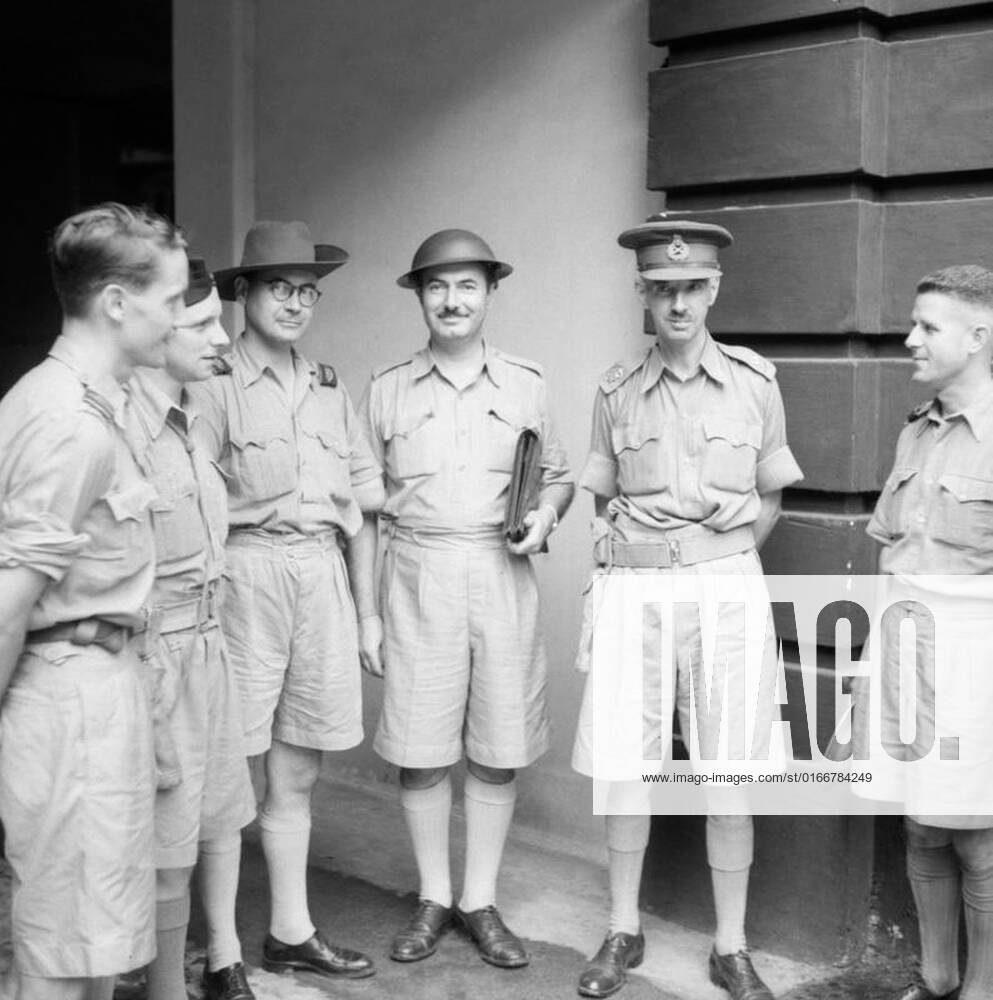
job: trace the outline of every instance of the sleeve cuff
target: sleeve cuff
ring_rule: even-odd
[[[756,474],[756,490],[761,495],[782,489],[803,480],[803,474],[789,447],[785,445],[762,460],[758,464]]]
[[[598,496],[613,497],[617,492],[617,466],[615,462],[596,452],[591,452],[588,456],[579,479],[579,486]]]
[[[38,517],[27,518],[15,524],[5,523],[0,534],[0,566],[9,567],[23,566],[37,571],[57,581],[62,579],[75,557],[89,541],[89,535],[84,533],[76,534],[51,522],[42,515]]]

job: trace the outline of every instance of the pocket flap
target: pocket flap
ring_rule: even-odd
[[[155,490],[149,483],[142,481],[112,491],[105,495],[105,499],[116,521],[129,519],[140,521],[157,495]]]
[[[611,429],[611,439],[615,454],[625,450],[640,450],[647,441],[660,439],[661,435],[661,427],[644,424],[621,424]]]
[[[716,416],[706,416],[703,422],[704,432],[707,440],[718,439],[725,440],[734,446],[749,446],[758,450],[761,446],[761,427],[757,424]]]
[[[955,474],[947,473],[939,477],[939,485],[950,493],[960,502],[987,501],[993,501],[993,481]]]

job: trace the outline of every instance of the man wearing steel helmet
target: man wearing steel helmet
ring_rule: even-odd
[[[263,949],[263,967],[271,971],[302,970],[329,976],[360,978],[374,974],[373,962],[362,953],[327,942],[310,919],[306,873],[311,821],[311,796],[319,776],[322,752],[350,748],[362,740],[361,695],[356,616],[349,583],[360,593],[372,588],[357,577],[368,562],[355,560],[356,550],[376,541],[362,514],[379,510],[383,496],[380,469],[370,453],[348,395],[331,365],[309,363],[295,348],[311,322],[320,294],[316,282],[345,263],[349,255],[336,246],[314,243],[304,222],[256,222],[247,233],[241,265],[216,272],[219,296],[243,304],[246,328],[231,352],[232,373],[195,386],[204,426],[228,479],[230,530],[227,546],[228,579],[221,618],[242,698],[246,753],[264,756],[266,788],[259,820],[270,885],[270,923]]]
[[[381,588],[383,625],[372,607],[362,622],[362,650],[368,670],[385,674],[384,705],[374,745],[380,755],[400,768],[401,799],[420,875],[420,902],[409,923],[393,938],[392,959],[413,962],[432,954],[442,933],[458,918],[473,939],[484,961],[506,969],[526,965],[529,960],[520,940],[505,926],[495,906],[495,883],[515,800],[515,769],[531,763],[547,748],[549,735],[544,695],[545,661],[538,627],[538,596],[529,556],[540,550],[570,503],[574,488],[563,450],[549,420],[543,376],[538,365],[501,353],[484,340],[483,327],[498,281],[512,272],[476,234],[446,229],[426,239],[398,284],[417,293],[430,342],[410,357],[374,372],[363,410],[373,451],[385,470],[387,497],[383,511],[388,537]],[[525,428],[538,432],[541,443],[541,487],[536,509],[525,515],[526,537],[515,543],[504,538],[503,523],[516,443]],[[454,906],[449,871],[450,769],[465,754],[466,869],[459,906]],[[379,646],[385,625],[382,661]]]
[[[604,783],[612,907],[608,935],[578,982],[580,995],[605,998],[623,987],[626,970],[640,963],[645,949],[637,908],[641,870],[650,828],[648,785],[642,782],[643,758],[665,760],[674,703],[692,762],[700,760],[699,740],[694,741],[690,708],[693,664],[702,664],[700,624],[676,604],[672,617],[673,635],[662,636],[659,648],[673,648],[673,664],[651,652],[642,616],[652,605],[651,589],[659,579],[698,589],[704,602],[714,602],[707,578],[739,579],[747,592],[763,592],[757,550],[776,523],[781,490],[802,477],[786,441],[783,407],[772,364],[747,348],[717,344],[706,328],[706,318],[719,290],[718,248],[730,245],[731,235],[720,226],[657,217],[620,235],[618,243],[637,252],[636,289],[656,328],[655,344],[632,359],[613,365],[601,379],[594,406],[591,447],[580,481],[595,496],[597,570],[586,598],[579,666],[589,671],[573,756],[574,768]],[[745,940],[744,921],[753,832],[741,786],[707,787],[707,847],[717,920],[709,977],[737,1000],[770,1000],[771,994],[752,967]],[[742,721],[750,738],[758,691],[746,687],[745,643],[731,645],[726,660],[728,704],[723,715]],[[760,665],[776,653],[773,636],[764,634],[767,600],[753,645]],[[744,611],[731,625],[745,639]],[[641,697],[624,700],[613,693],[635,689]]]
[[[156,956],[148,970],[148,1000],[185,1000],[184,953],[190,906],[189,879],[199,855],[201,893],[207,926],[207,955],[203,987],[208,1000],[251,1000],[235,924],[235,901],[241,829],[255,817],[255,801],[245,757],[239,700],[217,616],[227,527],[227,499],[224,479],[201,445],[197,410],[191,405],[185,386],[213,377],[229,340],[220,323],[221,301],[203,259],[191,257],[185,303],[167,347],[163,369],[138,368],[130,382],[131,399],[126,426],[128,441],[137,464],[157,494],[151,505],[156,547],[156,582],[147,607],[142,653],[151,670],[158,781],[155,810],[156,898]]]

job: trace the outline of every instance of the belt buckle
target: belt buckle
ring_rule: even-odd
[[[678,539],[667,539],[666,542],[668,548],[670,561],[671,565],[678,566],[680,565],[680,543]]]

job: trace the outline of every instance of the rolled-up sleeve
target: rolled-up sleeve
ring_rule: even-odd
[[[756,470],[756,490],[761,495],[780,490],[803,480],[803,474],[787,443],[784,405],[778,385],[774,380],[768,384],[763,422],[762,442]]]
[[[615,460],[611,440],[611,430],[606,395],[599,389],[594,401],[590,448],[579,481],[581,487],[596,495],[611,498],[617,494],[617,464]]]
[[[96,501],[112,487],[114,463],[113,444],[106,429],[94,418],[84,413],[68,412],[35,416],[22,429],[0,462],[0,491],[4,495],[0,513],[0,567],[24,566],[42,573],[55,581],[61,580],[75,557],[90,539],[80,528],[86,514]]]
[[[538,402],[542,412],[542,452],[541,456],[542,488],[554,485],[571,485],[576,482],[568,464],[567,454],[548,411],[547,398],[543,384]]]

